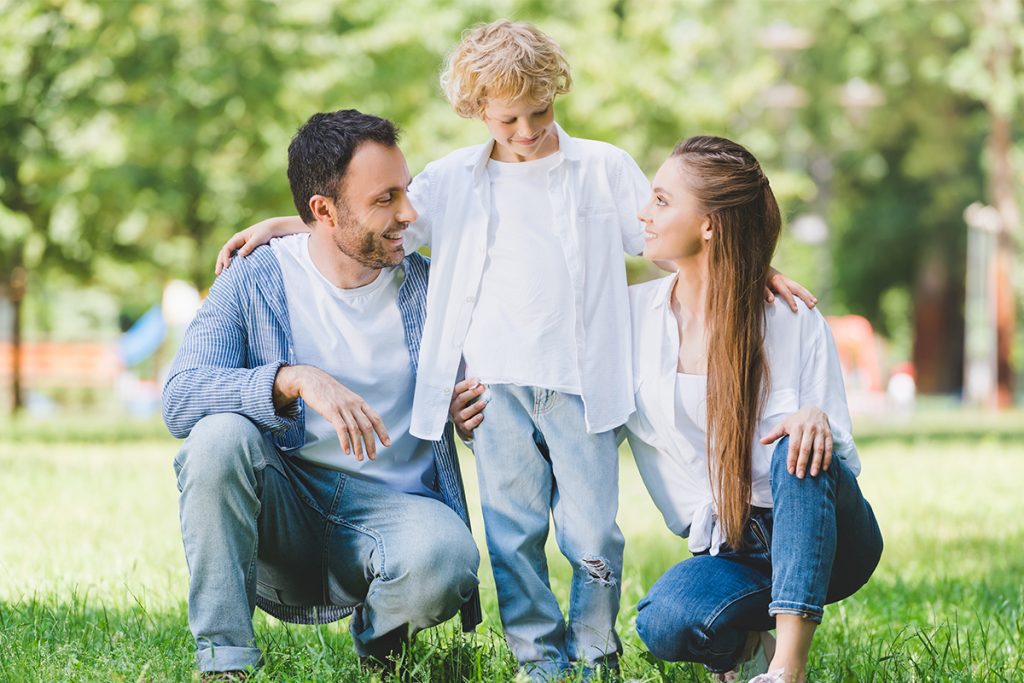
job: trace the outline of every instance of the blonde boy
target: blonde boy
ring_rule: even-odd
[[[439,439],[446,421],[453,382],[464,358],[466,376],[480,381],[472,396],[487,390],[486,419],[480,412],[471,421],[487,538],[506,638],[522,667],[544,677],[578,663],[616,667],[621,647],[614,626],[619,604],[624,539],[616,523],[618,458],[614,430],[634,411],[624,255],[642,252],[643,232],[636,215],[651,189],[645,176],[627,153],[607,143],[571,138],[555,123],[555,98],[572,86],[568,64],[557,43],[532,25],[502,20],[468,30],[449,58],[441,80],[446,94],[458,115],[482,120],[492,137],[484,144],[456,151],[426,167],[412,184],[412,198],[422,216],[410,229],[412,243],[430,241],[432,264],[411,431],[424,438]],[[567,623],[549,584],[544,548],[552,515],[557,541],[573,570]]]

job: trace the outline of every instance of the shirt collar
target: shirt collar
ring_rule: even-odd
[[[478,152],[467,159],[466,166],[472,167],[474,179],[480,177],[485,171],[487,162],[490,158],[494,143],[493,139],[478,148]],[[556,121],[555,126],[559,142],[559,149],[566,160],[573,161],[580,160],[580,150],[576,140],[567,134]]]
[[[659,309],[668,305],[671,297],[672,289],[678,277],[678,271],[664,278],[658,288],[655,295],[652,300],[651,305],[651,309]]]

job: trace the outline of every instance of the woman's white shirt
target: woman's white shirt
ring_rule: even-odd
[[[690,375],[676,373],[679,344],[678,329],[669,301],[675,275],[629,288],[636,411],[626,424],[627,436],[644,482],[672,533],[688,538],[691,552],[709,551],[714,555],[724,540],[718,524],[708,473],[706,439],[702,442],[694,428],[701,425],[705,384]],[[813,405],[827,413],[833,434],[834,450],[855,475],[860,473],[860,461],[851,433],[851,424],[839,360],[830,330],[822,315],[798,302],[798,312],[794,314],[778,296],[773,304],[766,304],[765,350],[770,373],[770,390],[752,445],[752,506],[771,507],[770,463],[777,442],[763,446],[759,440],[783,419],[803,406]]]

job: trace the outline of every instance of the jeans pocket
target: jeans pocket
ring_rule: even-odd
[[[771,551],[771,536],[770,525],[766,523],[763,515],[754,513],[751,517],[748,523],[748,528],[754,541],[753,548],[758,552],[762,552],[766,555],[770,555]]]

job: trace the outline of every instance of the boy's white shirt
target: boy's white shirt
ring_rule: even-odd
[[[570,137],[556,124],[563,161],[549,171],[553,226],[563,250],[573,286],[577,358],[588,433],[599,433],[622,425],[634,410],[628,297],[623,252],[638,255],[643,249],[643,227],[636,215],[650,193],[649,181],[627,152],[606,143]],[[469,326],[483,274],[490,214],[490,183],[486,169],[494,141],[459,150],[429,164],[413,181],[409,194],[421,217],[406,232],[405,246],[407,253],[425,245],[430,246],[432,263],[427,296],[427,315],[421,342],[410,432],[420,438],[435,440],[441,437]],[[494,339],[495,353],[515,353],[515,339]]]
[[[626,423],[626,434],[643,480],[671,532],[689,539],[689,549],[694,553],[707,550],[716,555],[723,538],[717,519],[708,476],[706,448],[699,451],[679,433],[676,420],[677,398],[678,327],[668,301],[676,275],[629,287],[636,391],[636,411]],[[794,314],[778,296],[766,311],[765,351],[770,373],[770,391],[752,443],[752,506],[771,508],[770,463],[776,444],[762,445],[759,440],[788,415],[809,404],[818,407],[828,415],[836,454],[856,476],[862,467],[853,438],[841,367],[831,332],[822,315],[798,302],[799,312]]]

